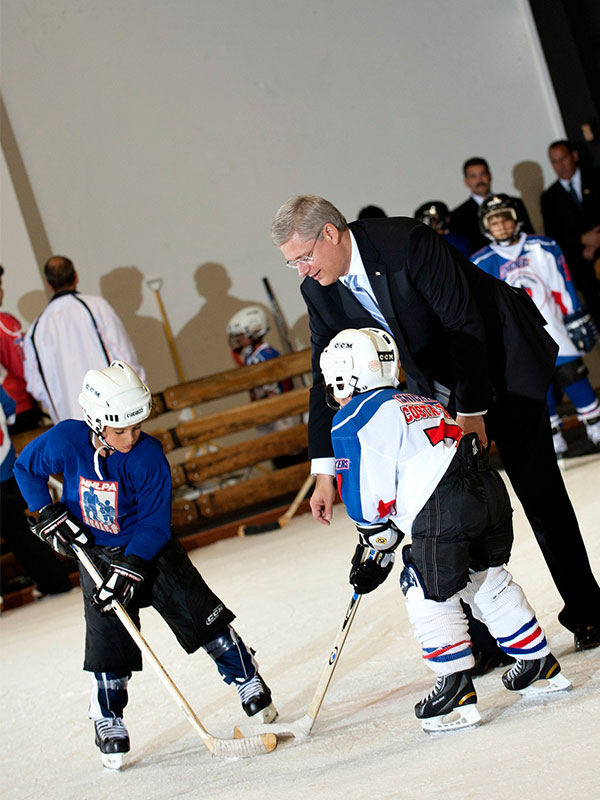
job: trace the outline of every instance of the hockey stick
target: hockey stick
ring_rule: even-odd
[[[238,528],[238,535],[242,536],[247,535],[254,535],[283,528],[287,525],[310,490],[315,479],[314,475],[309,475],[298,492],[293,501],[285,513],[280,517],[276,521],[262,525],[251,525],[245,526],[243,525]]]
[[[277,745],[276,736],[272,733],[259,734],[246,739],[223,739],[211,735],[202,724],[185,698],[174,683],[121,603],[113,599],[112,607],[121,622],[152,666],[194,729],[200,736],[208,749],[214,756],[251,756],[271,752]],[[77,557],[98,588],[102,585],[103,580],[102,576],[84,549],[73,543],[72,547]]]
[[[277,328],[282,340],[286,347],[288,353],[292,353],[295,349],[291,340],[289,330],[278,302],[275,297],[269,281],[267,277],[263,277],[262,280],[271,308],[272,312]]]
[[[357,611],[362,595],[354,593],[347,608],[343,621],[338,631],[326,665],[323,670],[313,696],[308,712],[298,720],[290,723],[277,723],[269,725],[269,731],[274,734],[290,734],[297,738],[307,738],[311,732],[322,705],[326,693],[331,681],[349,631]],[[234,737],[241,739],[246,735],[256,735],[262,728],[249,725],[242,725],[234,728]]]

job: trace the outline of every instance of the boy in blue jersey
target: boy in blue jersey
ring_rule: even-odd
[[[404,566],[400,578],[411,622],[426,664],[437,674],[436,687],[414,707],[425,731],[462,728],[479,723],[477,697],[469,671],[474,662],[462,600],[471,606],[474,616],[485,623],[502,650],[517,661],[503,676],[505,688],[529,694],[570,688],[523,593],[504,567],[509,558],[513,539],[512,514],[508,494],[499,474],[490,468],[487,455],[475,433],[465,434],[438,401],[397,391],[398,352],[392,337],[380,329],[345,330],[333,337],[319,359],[329,402],[339,409],[333,419],[331,432],[339,493],[360,534],[349,578],[357,593],[370,592],[383,582],[394,565],[395,551],[406,532],[413,540],[402,552]]]
[[[106,767],[119,769],[123,753],[130,750],[129,735],[122,718],[128,699],[127,685],[132,672],[142,670],[141,652],[110,607],[114,599],[121,602],[139,628],[139,608],[152,605],[165,620],[186,652],[193,653],[201,647],[213,658],[225,682],[235,684],[247,715],[270,723],[277,714],[250,650],[230,625],[235,616],[209,588],[170,529],[171,487],[170,469],[159,441],[141,431],[141,424],[151,413],[152,395],[129,365],[115,360],[106,369],[87,371],[79,399],[85,421],[64,420],[28,445],[15,463],[15,477],[31,511],[40,511],[31,529],[58,552],[72,556],[72,542],[84,547],[105,578],[99,589],[84,569],[80,568],[86,626],[84,670],[91,672],[93,685],[89,714],[95,725],[95,739]],[[64,475],[61,503],[52,503],[48,488],[48,477],[60,473]]]
[[[513,286],[525,289],[547,321],[547,329],[559,346],[554,379],[558,386],[569,398],[575,407],[579,418],[584,424],[588,439],[596,446],[600,445],[600,403],[587,377],[588,371],[579,354],[592,348],[598,335],[594,325],[583,309],[562,252],[556,243],[548,237],[522,233],[523,221],[519,216],[519,210],[513,199],[501,193],[487,198],[479,209],[479,222],[482,233],[491,240],[491,244],[477,252],[470,259],[485,272]],[[558,457],[566,454],[568,446],[561,432],[561,421],[557,413],[554,391],[551,385],[547,396],[555,451]]]

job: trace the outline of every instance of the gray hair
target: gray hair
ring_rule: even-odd
[[[325,199],[314,195],[294,195],[279,208],[271,227],[271,238],[274,244],[279,247],[285,243],[296,233],[304,240],[315,239],[326,223],[331,223],[341,232],[347,229],[347,221],[338,209]]]

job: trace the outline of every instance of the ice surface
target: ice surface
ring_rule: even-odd
[[[398,582],[398,565],[381,588],[363,600],[310,740],[284,739],[273,753],[246,759],[216,759],[210,754],[149,666],[130,682],[130,702],[125,717],[133,744],[120,774],[103,771],[87,713],[90,679],[81,669],[84,626],[79,590],[4,613],[1,618],[2,790],[3,800],[91,800],[197,798],[220,800],[347,798],[351,800],[400,798],[448,800],[600,797],[600,649],[575,654],[572,635],[556,621],[561,602],[518,503],[514,500],[516,539],[510,570],[524,588],[575,690],[532,702],[502,688],[500,670],[477,680],[482,725],[477,729],[430,735],[423,733],[413,713],[413,705],[433,684],[433,676],[422,664],[408,621]],[[307,515],[294,519],[285,529],[254,537],[229,539],[192,552],[192,558],[214,590],[237,614],[236,629],[256,649],[262,674],[271,687],[281,720],[294,720],[305,714],[351,595],[347,577],[356,537],[341,505],[336,507],[334,523],[326,529]],[[214,735],[231,737],[234,725],[246,721],[234,690],[222,683],[212,662],[203,651],[187,657],[154,610],[142,612],[144,635],[204,724]],[[587,459],[570,465],[564,476],[580,521],[595,574],[600,577],[600,459]]]

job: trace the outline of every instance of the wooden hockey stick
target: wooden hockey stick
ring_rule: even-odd
[[[247,739],[223,739],[211,735],[202,724],[187,701],[168,674],[133,621],[120,602],[113,600],[112,607],[121,622],[150,663],[169,692],[194,729],[200,736],[208,749],[214,756],[251,756],[271,752],[277,745],[276,736],[270,732],[252,736]],[[84,549],[73,543],[73,549],[77,557],[98,588],[102,585],[102,576]]]
[[[268,726],[271,733],[292,735],[298,738],[307,738],[311,732],[322,705],[326,693],[330,684],[345,642],[359,605],[362,595],[354,593],[347,608],[343,621],[338,631],[326,665],[323,670],[313,696],[308,712],[298,720],[290,723],[276,723]],[[234,728],[234,737],[241,739],[247,735],[256,736],[265,726],[242,725]]]
[[[238,535],[242,536],[247,535],[254,535],[266,532],[280,529],[286,526],[294,515],[311,488],[315,479],[314,475],[309,475],[299,490],[293,501],[285,513],[275,521],[261,525],[243,525],[238,528]]]

